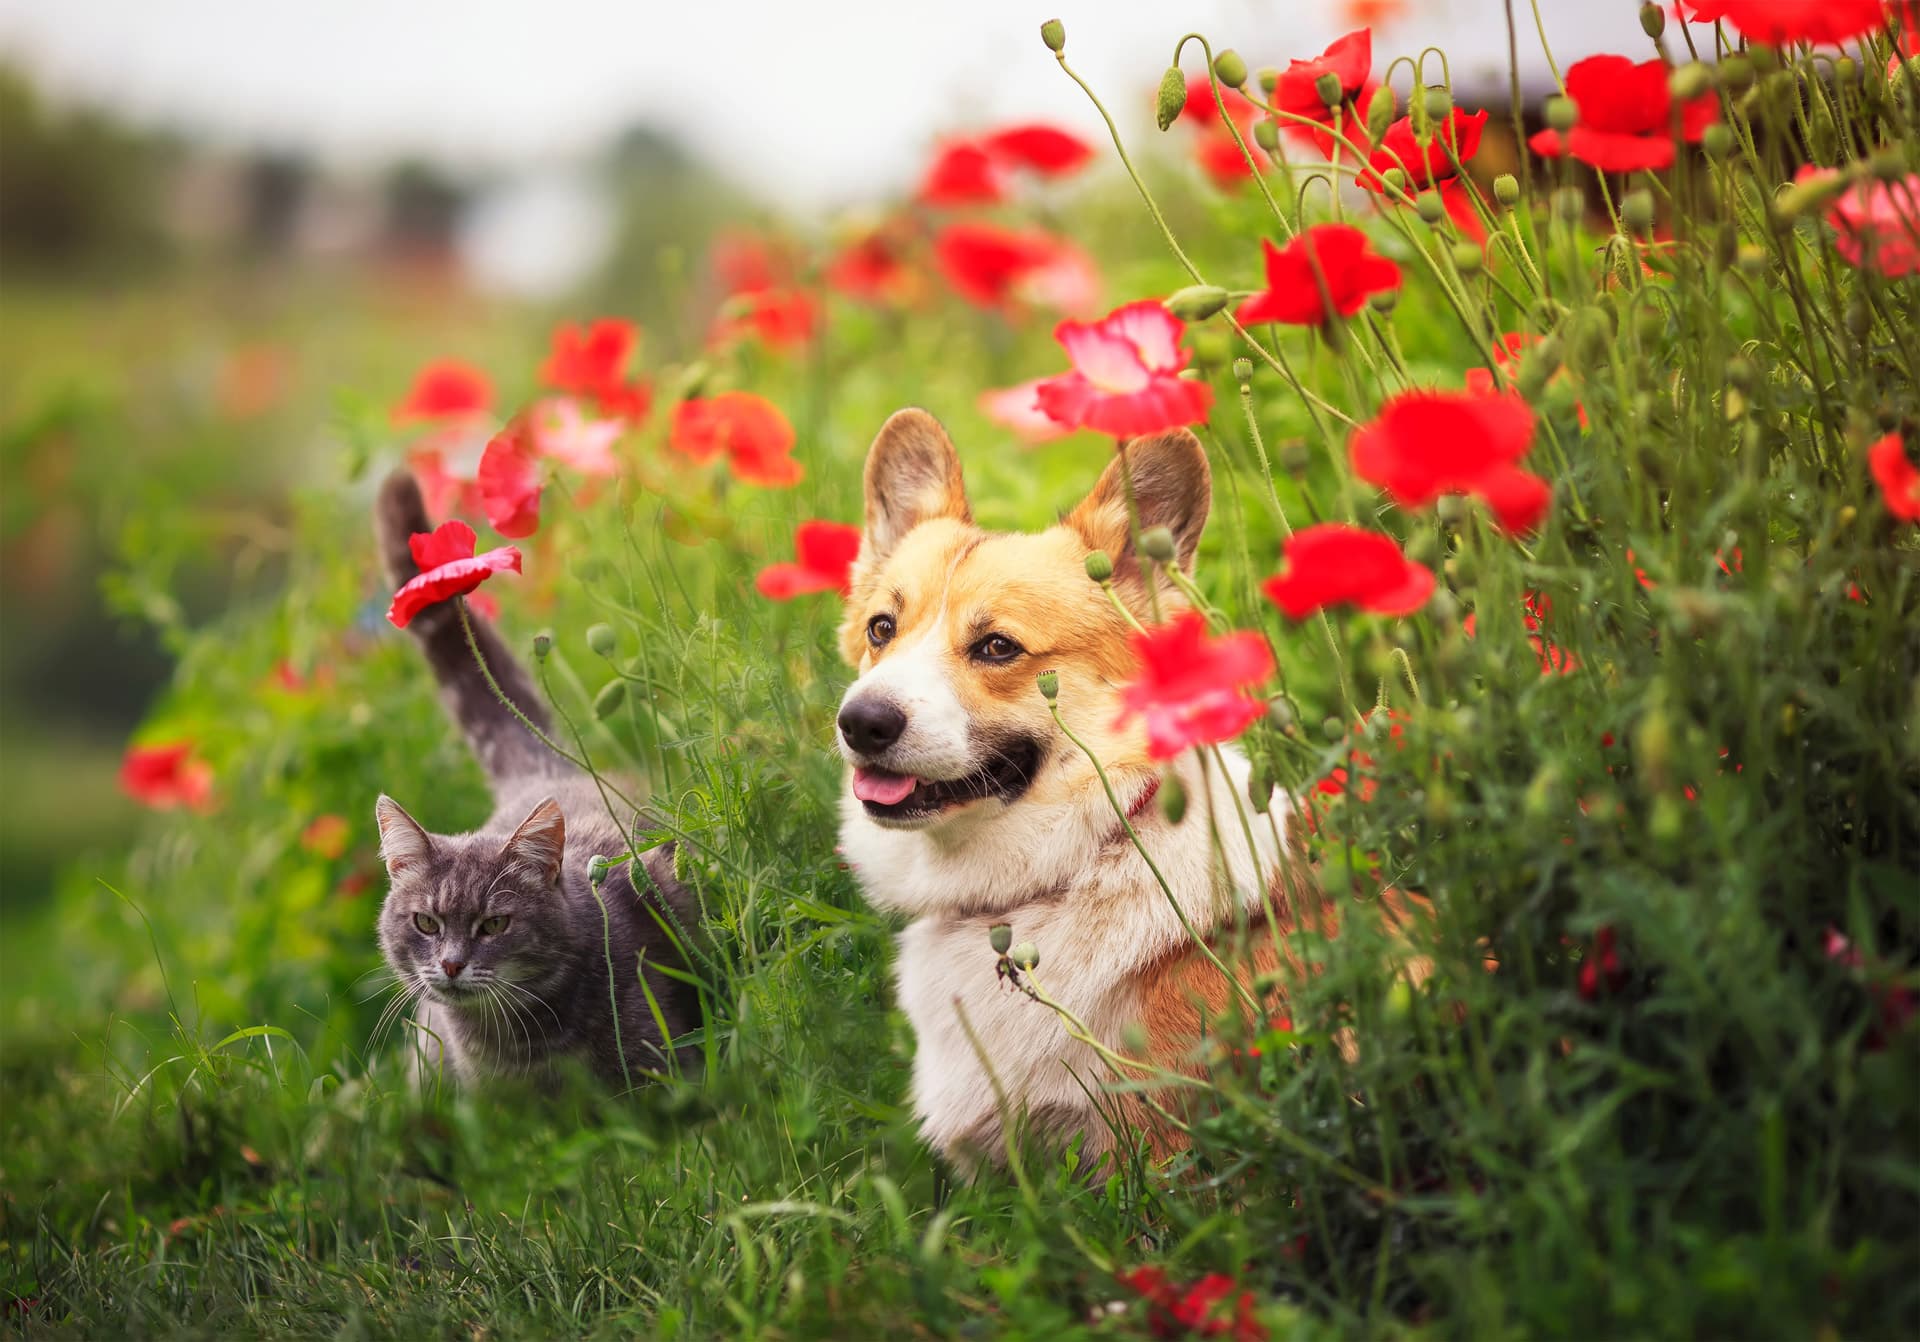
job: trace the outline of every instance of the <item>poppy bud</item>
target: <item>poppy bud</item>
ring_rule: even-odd
[[[1662,37],[1665,27],[1665,14],[1659,5],[1649,0],[1641,5],[1639,12],[1639,21],[1644,33],[1651,39],[1657,40]]]
[[[1057,53],[1063,51],[1066,38],[1063,23],[1056,18],[1043,23],[1040,30],[1043,42],[1050,51]]]
[[[1330,715],[1323,720],[1322,727],[1322,735],[1330,743],[1339,742],[1346,734],[1346,725],[1339,717]]]
[[[991,948],[998,954],[1005,955],[1011,947],[1011,924],[1001,923],[990,927],[989,935]]]
[[[1180,825],[1188,810],[1188,793],[1178,776],[1170,769],[1162,774],[1158,797],[1159,807],[1164,817],[1173,825]]]
[[[1550,128],[1558,132],[1564,133],[1571,130],[1577,122],[1578,116],[1577,104],[1571,98],[1564,96],[1554,96],[1547,100],[1545,106],[1545,118]]]
[[[1415,202],[1416,210],[1422,221],[1430,225],[1437,224],[1445,214],[1445,206],[1437,191],[1428,191],[1417,197]]]
[[[1709,158],[1718,161],[1724,159],[1733,147],[1733,132],[1723,123],[1716,122],[1705,129],[1701,142],[1703,150]]]
[[[1278,70],[1272,67],[1262,67],[1256,74],[1256,79],[1263,92],[1270,95],[1276,90],[1280,75]]]
[[[1427,87],[1423,94],[1422,105],[1427,116],[1436,121],[1445,120],[1454,106],[1449,90],[1441,86]]]
[[[1907,174],[1907,165],[1904,154],[1899,149],[1885,149],[1873,155],[1868,162],[1868,169],[1874,177],[1883,182],[1892,183],[1900,180]]]
[[[1105,583],[1112,577],[1113,565],[1110,557],[1104,550],[1094,550],[1085,557],[1085,570],[1089,579],[1096,583]]]
[[[1772,72],[1781,68],[1781,58],[1779,52],[1771,47],[1756,43],[1749,46],[1747,53],[1755,69],[1764,73]]]
[[[1389,193],[1397,195],[1404,192],[1407,181],[1406,173],[1400,167],[1389,167],[1381,175],[1382,183]]]
[[[1666,787],[1673,746],[1673,733],[1670,719],[1664,708],[1657,704],[1644,715],[1634,731],[1632,743],[1636,766],[1651,788],[1660,789]]]
[[[1010,956],[1015,965],[1024,970],[1030,970],[1036,968],[1039,961],[1039,953],[1035,943],[1029,941],[1020,943],[1012,948]]]
[[[1366,125],[1370,142],[1378,143],[1392,124],[1395,108],[1394,95],[1390,86],[1383,82],[1370,98],[1366,111]]]
[[[1170,66],[1164,74],[1158,89],[1156,104],[1156,124],[1161,131],[1167,130],[1181,114],[1186,102],[1186,83],[1184,75],[1176,66]]]
[[[1457,527],[1465,522],[1470,514],[1464,499],[1455,494],[1442,495],[1436,502],[1435,507],[1436,514],[1442,522],[1453,527]]]
[[[1057,670],[1048,669],[1038,674],[1036,681],[1037,686],[1044,699],[1051,703],[1057,699],[1059,686],[1059,679]]]
[[[1275,784],[1271,767],[1264,759],[1255,759],[1250,769],[1247,786],[1249,802],[1257,814],[1266,814],[1270,808]]]
[[[1294,439],[1279,446],[1278,455],[1280,464],[1288,473],[1296,476],[1304,474],[1311,464],[1311,452],[1303,440]]]
[[[1874,317],[1871,307],[1866,303],[1856,298],[1849,302],[1844,315],[1844,322],[1849,333],[1857,337],[1865,338],[1872,329]]]
[[[605,720],[618,711],[624,702],[626,693],[626,682],[621,679],[615,679],[603,687],[593,700],[592,709],[595,717],[600,720]]]
[[[1139,547],[1141,553],[1150,559],[1160,563],[1171,563],[1175,556],[1175,546],[1171,530],[1164,526],[1149,527],[1140,534]]]
[[[1344,94],[1340,79],[1337,75],[1329,71],[1318,76],[1315,81],[1314,88],[1323,105],[1330,109],[1338,107],[1343,100]]]
[[[1295,720],[1294,710],[1284,698],[1276,697],[1268,702],[1266,713],[1268,720],[1274,727],[1284,730],[1293,724]]]
[[[1250,380],[1253,369],[1252,361],[1244,357],[1239,357],[1234,360],[1232,371],[1236,380],[1242,383],[1246,383]]]
[[[1711,85],[1711,73],[1707,67],[1697,62],[1693,62],[1675,69],[1669,77],[1669,92],[1674,101],[1689,102],[1703,95]]]
[[[1555,216],[1568,220],[1577,220],[1586,213],[1586,197],[1577,187],[1566,187],[1555,191],[1551,200]]]
[[[1822,208],[1844,192],[1848,184],[1840,174],[1827,174],[1795,183],[1775,197],[1773,202],[1775,214],[1781,221],[1789,223],[1804,214]]]
[[[1190,285],[1175,291],[1165,302],[1166,309],[1185,321],[1199,321],[1210,317],[1225,308],[1229,300],[1229,293],[1222,287],[1211,285]]]
[[[550,653],[552,642],[552,634],[548,631],[542,631],[535,634],[532,642],[533,652],[536,660],[544,662]]]
[[[683,842],[675,842],[672,847],[671,871],[675,880],[683,884],[687,883],[692,872],[692,853],[689,845]]]
[[[588,628],[585,635],[587,644],[592,651],[604,658],[609,658],[614,654],[617,641],[615,633],[609,624],[597,623]]]
[[[1369,305],[1375,310],[1382,313],[1388,313],[1394,310],[1399,300],[1399,289],[1376,290],[1369,298]]]
[[[1444,588],[1437,588],[1427,605],[1429,615],[1437,622],[1444,626],[1451,626],[1459,620],[1459,602],[1452,592]]]
[[[1510,173],[1502,173],[1494,179],[1493,187],[1496,200],[1502,205],[1510,208],[1519,202],[1520,188],[1516,177]]]
[[[601,855],[594,855],[589,860],[587,867],[587,875],[590,882],[597,889],[604,881],[611,864],[607,858]]]
[[[1279,147],[1279,132],[1277,124],[1272,119],[1263,119],[1254,124],[1253,135],[1257,145],[1263,150],[1271,154],[1277,152]]]
[[[1452,248],[1452,257],[1455,268],[1463,275],[1477,274],[1482,268],[1484,257],[1478,244],[1468,241],[1461,241]]]
[[[1644,235],[1653,227],[1655,213],[1655,205],[1651,192],[1644,188],[1638,188],[1627,193],[1622,201],[1621,214],[1624,222],[1637,234]]]
[[[1737,54],[1728,57],[1718,63],[1718,76],[1723,86],[1731,90],[1745,89],[1753,81],[1754,73],[1753,65],[1747,56]]]
[[[1237,89],[1244,85],[1248,72],[1243,58],[1235,50],[1227,49],[1216,54],[1213,64],[1213,71],[1221,84]]]

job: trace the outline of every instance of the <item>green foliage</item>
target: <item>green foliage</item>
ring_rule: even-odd
[[[1284,1021],[1223,1021],[1203,1046],[1212,1104],[1169,1169],[1134,1155],[1090,1181],[1073,1153],[956,1188],[941,1179],[901,1105],[912,1041],[889,1001],[887,932],[836,862],[832,716],[842,684],[831,596],[771,606],[750,585],[804,517],[856,517],[860,454],[885,414],[906,401],[940,412],[959,442],[984,526],[1037,528],[1089,487],[1110,448],[1089,439],[1017,451],[973,409],[976,393],[1059,365],[1045,333],[953,308],[935,320],[835,306],[825,339],[802,357],[746,356],[707,373],[786,407],[808,478],[778,494],[671,465],[658,417],[632,444],[641,472],[585,503],[555,486],[504,619],[555,700],[570,748],[648,781],[661,838],[676,837],[712,920],[704,1076],[615,1099],[580,1081],[547,1094],[410,1095],[361,982],[374,967],[371,802],[384,789],[438,830],[479,820],[484,794],[410,647],[386,628],[359,498],[333,486],[301,497],[283,595],[197,629],[167,612],[181,667],[153,730],[197,740],[219,777],[219,812],[154,824],[120,868],[75,867],[54,902],[6,938],[8,1148],[0,1222],[12,1327],[76,1333],[335,1333],[358,1336],[1143,1334],[1147,1315],[1113,1276],[1143,1262],[1235,1276],[1274,1335],[1895,1335],[1920,1329],[1920,1030],[1886,1009],[1920,985],[1920,553],[1866,476],[1866,442],[1918,414],[1920,293],[1838,259],[1819,212],[1784,217],[1787,136],[1812,103],[1844,134],[1835,163],[1913,139],[1911,103],[1803,74],[1792,98],[1742,99],[1732,151],[1634,187],[1633,210],[1686,221],[1680,243],[1647,247],[1547,206],[1587,171],[1565,162],[1483,205],[1497,241],[1463,267],[1457,225],[1398,209],[1375,232],[1408,277],[1398,304],[1322,332],[1231,330],[1223,313],[1191,341],[1219,396],[1206,437],[1218,485],[1197,575],[1206,603],[1275,640],[1283,677],[1274,710],[1246,741],[1262,772],[1315,801],[1314,872],[1341,912],[1339,935],[1293,934],[1305,961]],[[1456,386],[1473,366],[1516,384],[1538,415],[1530,466],[1555,481],[1554,511],[1537,536],[1505,537],[1472,507],[1392,508],[1348,470],[1346,432],[1404,386]],[[1300,227],[1295,200],[1194,194],[1163,211],[1191,264],[1176,267],[1133,201],[1094,193],[1075,203],[1076,234],[1099,241],[1117,297],[1258,281],[1256,239]],[[1332,517],[1391,532],[1443,582],[1422,613],[1286,624],[1257,593],[1294,521]],[[122,594],[165,592],[167,546],[130,541]],[[1424,895],[1432,910],[1392,932],[1368,914],[1387,888]],[[354,841],[335,858],[300,843],[319,814],[348,816]],[[1509,371],[1492,351],[1507,330],[1538,337]],[[277,663],[333,677],[276,687]]]

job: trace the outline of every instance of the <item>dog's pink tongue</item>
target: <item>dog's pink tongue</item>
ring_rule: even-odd
[[[910,795],[917,785],[917,778],[857,768],[853,775],[853,792],[857,799],[882,805],[896,805]]]

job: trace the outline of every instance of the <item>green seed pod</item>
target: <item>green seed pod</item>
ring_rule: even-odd
[[[684,842],[675,842],[672,846],[671,868],[674,879],[684,884],[688,883],[693,873],[693,856],[691,846]]]
[[[544,662],[550,654],[552,643],[552,636],[550,632],[544,630],[535,634],[532,641],[533,653],[537,661]]]
[[[1723,123],[1716,122],[1705,129],[1701,142],[1703,150],[1711,160],[1723,161],[1731,151],[1734,143],[1732,130]]]
[[[1234,50],[1226,49],[1216,55],[1213,64],[1214,74],[1222,85],[1237,89],[1244,85],[1248,72],[1244,59]]]
[[[604,855],[594,855],[589,860],[587,867],[587,873],[590,883],[596,888],[602,885],[612,864]]]
[[[1396,308],[1399,301],[1399,289],[1376,290],[1369,298],[1369,306],[1380,313],[1390,313]]]
[[[1512,173],[1501,173],[1494,179],[1493,188],[1496,201],[1503,206],[1510,208],[1517,204],[1520,198],[1520,187],[1517,179]]]
[[[1712,84],[1712,73],[1708,67],[1698,62],[1692,62],[1674,69],[1669,77],[1669,93],[1675,101],[1690,102],[1706,93]]]
[[[1482,269],[1484,257],[1479,244],[1464,240],[1455,244],[1452,250],[1453,264],[1460,274],[1469,276],[1476,274]]]
[[[1550,128],[1558,132],[1564,133],[1570,131],[1578,121],[1578,108],[1573,99],[1565,96],[1554,96],[1547,100],[1545,106],[1545,118]]]
[[[1842,174],[1832,173],[1793,183],[1773,199],[1774,212],[1780,220],[1790,222],[1806,214],[1823,208],[1844,192],[1848,184]]]
[[[1156,526],[1145,529],[1141,534],[1139,542],[1140,552],[1148,558],[1160,563],[1170,563],[1174,560],[1176,552],[1174,539],[1170,529],[1164,526]]]
[[[1552,199],[1552,208],[1556,217],[1565,220],[1578,220],[1585,215],[1587,207],[1585,195],[1578,188],[1566,187],[1554,191]]]
[[[1367,134],[1371,143],[1378,143],[1392,124],[1395,110],[1394,95],[1390,86],[1383,82],[1370,98],[1366,111]]]
[[[1056,18],[1043,23],[1040,30],[1043,42],[1050,51],[1057,53],[1063,51],[1066,38],[1063,23]]]
[[[1190,285],[1177,290],[1165,300],[1165,305],[1170,312],[1185,321],[1199,321],[1210,317],[1225,308],[1229,300],[1229,294],[1225,289],[1214,285]]]
[[[1445,206],[1437,191],[1428,191],[1417,197],[1415,202],[1416,210],[1421,220],[1429,225],[1437,225],[1441,219],[1445,217]]]
[[[1171,65],[1164,74],[1157,93],[1156,104],[1156,124],[1161,131],[1167,130],[1181,114],[1186,102],[1186,82],[1181,70]]]
[[[1262,67],[1255,75],[1256,80],[1263,92],[1270,95],[1276,90],[1281,73],[1273,67]]]
[[[1279,148],[1279,129],[1275,121],[1269,118],[1256,122],[1253,127],[1253,136],[1258,147],[1270,154],[1277,152]]]
[[[1344,94],[1340,78],[1332,72],[1326,72],[1317,77],[1314,84],[1315,91],[1324,106],[1331,109],[1339,106],[1343,100]]]
[[[1250,769],[1247,786],[1248,801],[1257,814],[1266,814],[1270,808],[1275,785],[1271,766],[1263,759],[1254,759]]]
[[[1645,188],[1638,188],[1627,193],[1622,201],[1621,210],[1623,221],[1638,235],[1644,236],[1652,229],[1655,219],[1655,203],[1651,192]]]
[[[1381,175],[1382,182],[1390,194],[1396,195],[1404,193],[1408,179],[1404,170],[1398,167],[1389,167]]]
[[[1158,798],[1161,813],[1171,824],[1178,825],[1183,821],[1188,809],[1188,794],[1177,774],[1169,770],[1162,775]]]
[[[1839,137],[1833,118],[1824,107],[1816,107],[1813,112],[1810,123],[1810,143],[1815,157],[1819,159],[1830,159],[1839,155],[1840,149]]]
[[[1050,669],[1040,672],[1036,678],[1036,684],[1044,699],[1051,703],[1057,700],[1059,687],[1059,679],[1057,671]]]
[[[617,638],[615,632],[609,624],[597,623],[588,627],[585,637],[587,644],[592,651],[604,658],[613,657],[617,644]]]
[[[1232,371],[1234,378],[1242,384],[1249,382],[1253,372],[1253,365],[1251,360],[1245,357],[1238,357],[1233,362]]]
[[[1746,56],[1735,54],[1719,62],[1717,69],[1718,76],[1722,86],[1730,90],[1736,91],[1746,88],[1752,83],[1754,76],[1753,62]]]
[[[1403,548],[1407,558],[1430,567],[1442,558],[1440,540],[1434,531],[1424,529],[1415,533],[1407,542]]]
[[[1748,56],[1756,70],[1765,73],[1777,72],[1781,67],[1781,58],[1779,53],[1772,47],[1756,43],[1748,47]]]
[[[990,945],[996,954],[1004,955],[1010,950],[1012,931],[1010,924],[1000,923],[992,926],[989,931]]]
[[[1438,587],[1427,603],[1427,611],[1434,620],[1444,627],[1451,627],[1458,622],[1460,615],[1459,601],[1451,591],[1443,587]]]
[[[1284,698],[1276,697],[1268,702],[1266,712],[1267,719],[1274,727],[1283,730],[1293,725],[1295,718],[1294,710]]]
[[[1662,37],[1665,29],[1666,18],[1663,9],[1651,0],[1647,0],[1641,6],[1639,12],[1639,21],[1644,33],[1650,38],[1656,41]]]
[[[1011,950],[1010,957],[1015,965],[1024,970],[1031,970],[1037,967],[1040,958],[1038,949],[1035,943],[1027,941],[1014,946]]]
[[[593,701],[592,708],[595,717],[600,720],[608,719],[621,708],[626,699],[626,682],[621,679],[615,679],[602,687]]]
[[[1422,105],[1427,117],[1434,121],[1443,121],[1453,109],[1453,101],[1447,88],[1440,86],[1431,86],[1424,90],[1422,98]]]
[[[1338,716],[1329,716],[1323,720],[1321,728],[1324,739],[1330,743],[1338,742],[1343,739],[1347,731],[1345,723]]]
[[[1089,579],[1096,583],[1104,583],[1110,580],[1113,572],[1113,565],[1110,556],[1103,550],[1094,550],[1085,557],[1085,570]]]
[[[1289,474],[1297,476],[1303,474],[1309,469],[1312,459],[1311,451],[1303,440],[1294,439],[1280,445],[1277,450],[1279,463]]]
[[[1467,521],[1470,515],[1470,511],[1464,499],[1455,494],[1447,494],[1439,498],[1435,504],[1436,514],[1442,522],[1451,527],[1458,527]]]

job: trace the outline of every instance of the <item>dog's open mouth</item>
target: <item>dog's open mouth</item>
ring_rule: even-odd
[[[957,779],[929,780],[873,768],[857,767],[853,775],[853,792],[870,817],[895,820],[919,820],[990,796],[1011,803],[1028,788],[1040,764],[1041,748],[1038,742],[1024,737],[1005,748],[994,751],[978,769]]]

